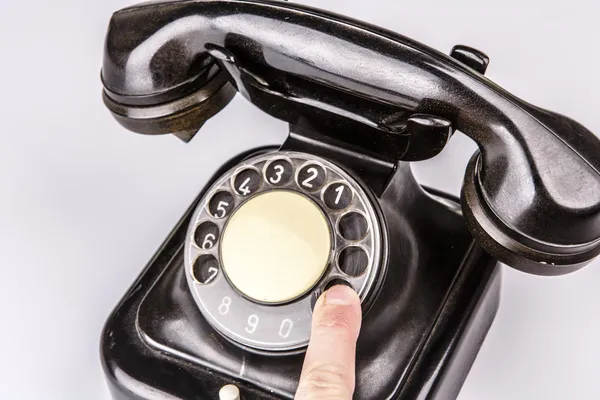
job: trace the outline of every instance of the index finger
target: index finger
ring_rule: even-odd
[[[354,389],[355,381],[356,342],[359,334],[361,323],[361,312],[360,299],[354,290],[346,286],[338,285],[329,289],[320,297],[315,306],[313,314],[311,337],[307,351],[297,393],[295,399],[300,400],[318,399],[329,400],[351,400]]]

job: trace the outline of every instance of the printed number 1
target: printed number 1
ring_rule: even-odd
[[[342,194],[344,190],[344,186],[340,186],[334,190],[337,192],[337,197],[336,195],[335,203],[336,205],[340,203],[339,202],[341,198]]]

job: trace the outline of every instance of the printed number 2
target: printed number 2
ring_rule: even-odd
[[[284,167],[280,165],[279,165],[274,166],[275,171],[276,169],[275,178],[272,177],[268,179],[272,184],[276,184],[280,182],[284,171]]]
[[[309,188],[312,188],[313,186],[310,182],[314,180],[317,176],[318,175],[318,171],[316,168],[312,167],[307,170],[307,172],[311,175],[306,179],[302,182],[302,185]]]
[[[227,212],[226,207],[230,206],[228,205],[230,204],[224,201],[220,201],[218,204],[217,209],[218,212],[220,212],[220,215],[216,216],[219,218],[223,218],[226,214]]]

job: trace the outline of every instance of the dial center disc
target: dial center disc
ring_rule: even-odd
[[[321,209],[311,200],[300,194],[290,191],[276,190],[263,193],[252,198],[235,211],[228,222],[222,235],[221,254],[223,268],[230,281],[237,289],[248,297],[257,301],[267,303],[281,303],[297,298],[312,288],[318,281],[326,269],[331,250],[331,234],[329,224]]]

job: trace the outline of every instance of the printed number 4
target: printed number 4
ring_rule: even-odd
[[[238,189],[242,195],[247,195],[250,193],[250,189],[246,185],[250,182],[251,178],[247,178],[239,187]]]

